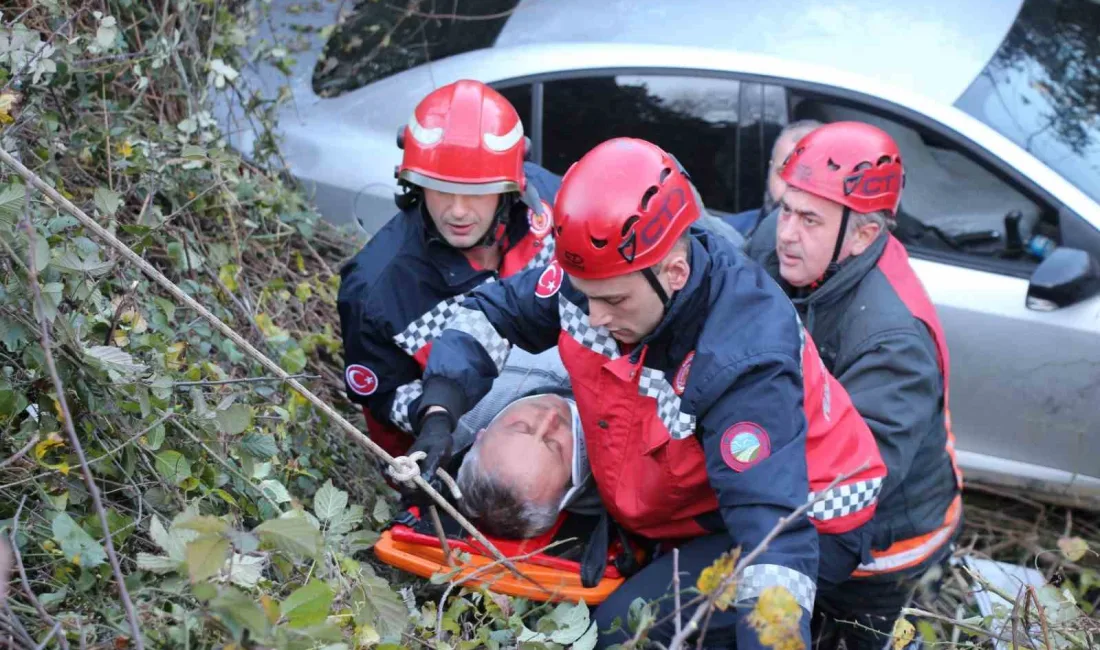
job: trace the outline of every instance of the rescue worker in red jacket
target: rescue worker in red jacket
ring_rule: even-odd
[[[820,348],[825,366],[843,385],[874,434],[889,471],[871,527],[873,533],[872,560],[861,564],[848,582],[819,591],[814,636],[822,648],[836,648],[842,639],[849,650],[882,648],[923,574],[950,556],[951,539],[958,533],[961,517],[961,477],[955,461],[949,410],[949,356],[944,333],[933,305],[908,260],[904,246],[887,230],[899,207],[904,183],[904,170],[898,145],[883,130],[863,122],[837,122],[820,127],[796,143],[780,174],[789,187],[780,200],[780,210],[763,221],[748,250],[786,290]]]
[[[770,586],[786,587],[805,611],[800,624],[807,647],[817,579],[843,581],[867,553],[869,539],[862,526],[871,518],[885,470],[871,434],[842,389],[824,369],[789,300],[761,268],[726,241],[693,226],[701,211],[687,175],[669,154],[647,141],[619,137],[596,146],[565,173],[554,210],[555,261],[543,270],[533,270],[471,293],[434,347],[425,372],[423,395],[410,412],[426,446],[448,447],[454,420],[485,394],[514,344],[533,353],[558,345],[572,385],[598,490],[612,518],[630,532],[650,539],[683,544],[679,565],[688,585],[722,553],[738,546],[747,554],[784,518],[843,476],[804,517],[793,520],[746,571],[737,589],[738,606],[713,615],[706,635],[708,643],[760,648],[756,634],[744,623],[745,606]],[[596,610],[596,620],[602,631],[618,616],[624,621],[633,598],[655,601],[668,593],[672,558],[666,554],[633,576]],[[671,623],[653,628],[649,637],[667,642],[673,630]],[[603,645],[627,637],[603,634]],[[663,599],[661,616],[671,608],[672,599]]]
[[[421,393],[421,373],[432,342],[469,290],[527,268],[544,265],[552,258],[551,203],[561,179],[534,164],[524,162],[529,145],[516,109],[499,93],[479,81],[461,80],[432,91],[417,106],[397,137],[404,154],[396,175],[405,192],[396,198],[400,210],[342,270],[338,302],[345,356],[345,379],[348,398],[362,405],[371,438],[393,455],[405,454],[413,440],[407,414],[409,404]]]

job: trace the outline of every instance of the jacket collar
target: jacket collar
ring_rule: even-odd
[[[474,268],[464,254],[447,243],[439,233],[427,211],[426,204],[422,201],[406,212],[417,228],[422,245],[428,253],[427,258],[432,265],[438,269],[442,277],[449,287],[457,289],[466,286],[475,279],[483,278],[488,274],[496,275],[495,271]],[[526,207],[520,202],[516,202],[505,225],[505,231],[498,244],[503,244],[502,258],[529,233],[529,225],[526,216]]]
[[[785,282],[780,283],[791,297],[792,301],[800,310],[804,307],[825,307],[837,302],[857,286],[862,280],[877,264],[884,251],[889,235],[884,230],[861,255],[849,257],[840,264],[840,269],[822,285],[808,292],[804,289],[793,288]]]

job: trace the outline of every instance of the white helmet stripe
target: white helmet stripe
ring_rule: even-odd
[[[413,137],[421,144],[427,146],[432,145],[440,141],[443,135],[443,128],[439,127],[429,128],[424,127],[418,123],[415,112],[410,116],[408,127]]]
[[[490,133],[483,134],[483,139],[486,146],[491,150],[495,152],[503,152],[508,150],[515,146],[523,137],[523,129],[521,121],[517,121],[516,125],[507,133],[503,135],[497,135]]]

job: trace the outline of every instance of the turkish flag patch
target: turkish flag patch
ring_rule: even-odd
[[[695,355],[695,351],[690,351],[675,374],[672,386],[674,393],[678,396],[682,396],[685,389],[692,362]]]
[[[769,436],[763,428],[753,422],[740,422],[729,427],[722,435],[720,443],[721,454],[724,461],[734,471],[741,472],[757,464],[770,456],[771,450]]]
[[[378,384],[378,379],[375,373],[371,369],[359,364],[351,364],[346,368],[345,375],[346,381],[350,389],[355,393],[362,396],[368,396],[372,394],[377,390]]]
[[[556,294],[560,288],[563,278],[563,272],[557,260],[553,260],[539,276],[535,290],[536,297],[544,298],[549,298]]]

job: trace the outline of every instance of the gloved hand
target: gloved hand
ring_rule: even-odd
[[[436,489],[440,489],[440,482],[436,474],[436,469],[447,464],[451,459],[453,448],[453,427],[450,415],[444,411],[436,411],[425,416],[421,421],[419,433],[415,441],[406,454],[410,456],[417,452],[424,452],[426,457],[418,463],[422,478]],[[403,501],[410,505],[425,505],[430,501],[425,493],[414,485],[401,484],[399,488],[404,498]]]
[[[424,480],[429,481],[436,478],[436,469],[447,464],[451,460],[453,448],[453,428],[451,416],[445,411],[435,411],[425,416],[420,424],[420,429],[416,439],[408,452],[409,456],[418,451],[423,451],[427,457],[419,463]]]

